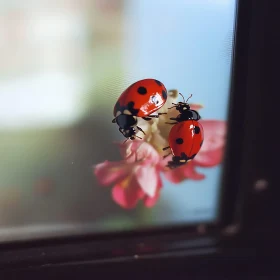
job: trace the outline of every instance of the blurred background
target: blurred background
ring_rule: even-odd
[[[175,186],[164,180],[164,190],[155,208],[145,208],[141,203],[133,210],[124,210],[112,200],[111,189],[99,186],[92,172],[92,166],[105,160],[120,160],[120,155],[112,141],[123,140],[116,126],[111,123],[113,106],[121,92],[136,80],[151,77],[162,81],[168,89],[176,88],[185,95],[193,93],[192,103],[204,104],[201,112],[203,119],[227,120],[236,0],[178,0],[174,1],[156,0],[15,0],[0,2],[0,241],[76,233],[124,230],[149,226],[170,225],[181,223],[198,223],[216,220],[222,165],[202,170],[207,179],[200,181],[185,181]]]

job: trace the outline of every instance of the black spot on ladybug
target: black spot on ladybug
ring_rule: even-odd
[[[176,141],[177,144],[183,144],[184,140],[181,138],[177,138]]]
[[[144,95],[147,93],[147,89],[144,87],[139,87],[137,91],[139,94]]]
[[[197,126],[195,126],[194,129],[195,134],[199,134],[200,132],[200,128]]]
[[[132,101],[128,103],[126,107],[125,105],[125,109],[129,110],[132,114],[133,115],[137,115],[139,111],[139,109],[134,108],[135,103]]]
[[[121,111],[121,107],[119,102],[117,102],[115,106],[114,114],[115,113],[119,111]]]
[[[126,110],[130,111],[132,115],[137,115],[139,111],[139,109],[134,108],[135,103],[131,101],[127,105],[121,106],[119,102],[116,103],[115,108],[115,113],[119,111],[122,113]]]
[[[185,154],[187,153],[182,152],[181,155],[181,159],[185,160],[185,161],[189,160],[189,157]]]
[[[155,82],[160,86],[162,86],[162,83],[159,81],[155,79]]]
[[[200,144],[200,147],[202,147],[203,143],[203,139]]]
[[[176,162],[180,161],[181,157],[179,156],[173,156],[173,161],[178,161]]]
[[[194,159],[194,157],[198,154],[195,154],[191,156],[190,159]]]
[[[167,99],[167,92],[163,90],[162,91],[162,95],[165,100]]]

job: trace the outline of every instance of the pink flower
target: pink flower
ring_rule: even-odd
[[[155,149],[149,144],[145,142],[136,140],[128,142],[120,146],[121,153],[124,159],[119,162],[114,162],[106,161],[95,166],[94,172],[100,184],[104,186],[108,186],[113,185],[112,196],[114,201],[124,208],[134,208],[137,204],[139,200],[143,200],[146,207],[153,207],[159,197],[160,190],[162,186],[162,182],[160,176],[160,162],[161,158]]]
[[[200,120],[201,123],[204,129],[204,137],[205,137],[203,145],[201,149],[197,155],[194,160],[178,168],[171,170],[165,171],[165,177],[170,181],[174,183],[178,183],[182,181],[187,178],[194,180],[201,180],[205,178],[205,175],[200,173],[196,171],[195,167],[210,167],[218,165],[222,160],[223,153],[225,140],[226,128],[226,124],[224,121],[212,120]]]
[[[158,111],[167,114],[148,122],[140,119],[138,125],[146,132],[142,142],[138,140],[129,141],[124,144],[118,144],[123,159],[118,162],[112,162],[108,161],[98,164],[94,168],[94,172],[100,184],[104,186],[113,186],[112,191],[113,200],[123,208],[134,208],[137,204],[139,200],[143,200],[145,207],[153,207],[159,198],[162,187],[161,172],[166,179],[176,184],[188,179],[195,180],[201,180],[205,178],[205,175],[197,171],[197,167],[207,168],[218,165],[222,160],[225,140],[226,128],[226,122],[217,120],[200,120],[204,130],[204,142],[202,148],[193,160],[182,166],[171,170],[166,166],[168,162],[173,159],[171,155],[164,159],[163,156],[167,153],[161,149],[168,146],[168,137],[172,125],[168,125],[169,118],[178,116],[178,112],[172,103],[178,103],[178,90],[169,90],[166,104]],[[196,104],[189,104],[193,110],[200,110],[204,106]],[[167,108],[174,107],[171,109]]]

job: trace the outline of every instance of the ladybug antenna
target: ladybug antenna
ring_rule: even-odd
[[[184,96],[179,92],[179,95],[181,95],[183,99],[184,103],[186,103],[185,100]]]
[[[192,97],[192,93],[188,98],[186,102],[187,104],[187,101]]]

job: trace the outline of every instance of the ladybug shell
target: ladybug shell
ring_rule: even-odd
[[[198,121],[192,120],[188,120],[175,124],[170,131],[169,136],[169,144],[171,151],[174,156],[181,156],[183,152],[188,158],[193,159],[199,151],[203,143],[204,137],[204,133],[202,125]]]
[[[153,79],[144,79],[136,82],[127,88],[120,96],[114,108],[114,115],[115,117],[121,114],[131,114],[135,116],[142,117],[148,116],[162,107],[165,103],[167,99],[167,91],[164,85],[160,81]]]

